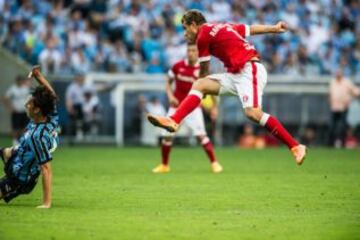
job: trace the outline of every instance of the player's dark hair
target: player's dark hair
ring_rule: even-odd
[[[193,22],[194,22],[198,25],[201,25],[207,22],[204,16],[200,11],[193,9],[192,10],[188,10],[183,16],[181,20],[181,22],[186,24],[189,25]]]
[[[57,98],[55,95],[43,86],[37,86],[32,92],[32,94],[34,106],[39,108],[43,116],[49,116],[54,110]]]

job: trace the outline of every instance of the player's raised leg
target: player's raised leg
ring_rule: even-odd
[[[218,81],[206,77],[198,80],[194,83],[191,90],[185,99],[184,99],[176,110],[174,114],[169,117],[158,116],[150,114],[147,116],[149,121],[154,125],[165,129],[170,132],[176,132],[182,120],[195,109],[199,106],[204,94],[218,95],[221,86]]]
[[[154,174],[155,173],[166,173],[170,171],[169,160],[170,153],[172,148],[173,141],[172,137],[165,137],[162,139],[161,146],[161,155],[162,159],[161,164],[160,164],[152,170]]]
[[[248,118],[264,127],[274,136],[279,140],[288,146],[292,153],[294,157],[297,164],[300,165],[302,164],[305,158],[306,152],[306,147],[298,143],[285,128],[278,119],[271,115],[262,111],[261,108],[254,108],[248,107],[250,108],[245,108],[245,114]]]
[[[267,82],[267,74],[266,70],[262,64],[256,61],[251,61],[245,65],[243,72],[236,76],[235,85],[238,94],[243,106],[245,115],[251,120],[266,128],[272,135],[285,144],[286,144],[291,151],[297,164],[301,165],[305,159],[306,151],[306,147],[298,143],[285,128],[278,119],[271,115],[263,112],[261,107],[262,103],[262,95]]]

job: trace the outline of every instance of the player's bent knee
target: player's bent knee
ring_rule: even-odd
[[[197,90],[203,93],[204,94],[210,94],[215,95],[219,94],[220,87],[221,87],[218,81],[216,81],[210,78],[205,77],[205,78],[198,79],[198,80],[193,83],[193,87],[192,88],[193,90]]]
[[[200,135],[198,136],[197,137],[198,141],[201,145],[208,144],[206,143],[210,142],[210,140],[208,136],[206,135]]]
[[[199,135],[197,136],[196,136],[198,141],[201,143],[203,139],[207,137],[206,135]]]
[[[257,108],[245,108],[244,112],[245,112],[246,117],[253,121],[257,123],[259,122],[263,113],[261,109]]]
[[[197,91],[204,92],[206,89],[206,82],[205,78],[200,78],[202,79],[199,79],[193,83],[192,89],[195,90],[199,90]]]
[[[163,137],[162,141],[160,142],[164,145],[172,145],[173,138],[171,137]]]

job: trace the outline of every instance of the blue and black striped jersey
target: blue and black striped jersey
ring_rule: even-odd
[[[59,119],[56,109],[53,114],[48,117],[48,121],[43,123],[35,123],[32,121],[27,125],[26,130],[22,137],[21,137],[19,145],[14,148],[14,154],[13,159],[11,162],[11,170],[14,176],[19,180],[23,182],[28,182],[32,177],[40,175],[40,165],[44,164],[52,160],[52,152],[57,148],[59,141],[58,135],[59,133]]]

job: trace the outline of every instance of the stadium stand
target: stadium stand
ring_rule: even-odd
[[[185,9],[194,8],[204,11],[209,22],[230,21],[248,23],[273,23],[280,19],[285,20],[290,25],[291,31],[285,34],[274,37],[262,36],[250,39],[262,54],[262,59],[270,73],[298,75],[324,75],[331,74],[339,67],[343,69],[345,75],[360,78],[360,24],[360,2],[355,0],[275,0],[246,0],[242,1],[228,0],[209,1],[205,0],[190,0],[175,1],[155,0],[151,1],[139,0],[134,1],[126,0],[73,0],[0,0],[0,44],[32,65],[40,63],[45,72],[67,74],[76,71],[116,72],[121,73],[162,73],[183,53],[184,41],[182,35],[181,16]]]

